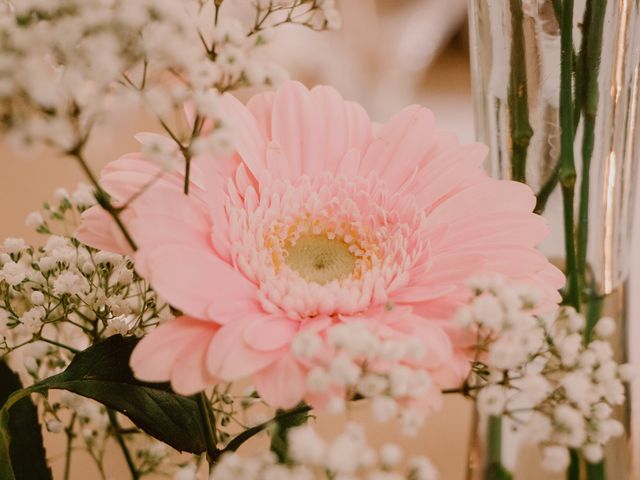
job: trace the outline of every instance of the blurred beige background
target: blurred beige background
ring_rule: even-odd
[[[331,83],[347,97],[362,102],[376,120],[384,120],[393,112],[410,103],[421,103],[434,111],[440,127],[455,131],[463,141],[473,140],[473,122],[465,28],[466,0],[343,0],[344,29],[340,32],[321,35],[297,31],[286,34],[275,42],[271,51],[292,72],[292,76],[308,84]],[[34,242],[38,240],[24,225],[25,216],[46,201],[57,187],[73,188],[84,177],[71,159],[51,158],[44,153],[36,158],[18,158],[5,147],[0,145],[2,168],[0,176],[0,237],[19,236]],[[388,433],[394,429],[370,423],[375,442],[402,441],[409,453],[429,455],[439,469],[443,480],[460,480],[464,478],[471,413],[468,402],[459,397],[446,398],[444,412],[431,417],[418,438],[407,440]],[[141,130],[153,129],[153,123],[141,112],[122,112],[118,119],[102,127],[89,149],[92,166],[97,171],[108,161],[137,148],[132,135]],[[55,479],[62,478],[62,457],[64,446],[62,438],[47,435],[48,454],[54,461]],[[72,469],[72,480],[88,480],[99,478],[89,459],[78,454]],[[116,445],[108,455],[109,479],[130,479]],[[329,431],[336,430],[343,420],[331,418],[322,425]],[[353,414],[360,417],[364,414],[356,410]]]

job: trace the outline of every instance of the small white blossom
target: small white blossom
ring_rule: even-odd
[[[496,385],[492,385],[481,390],[477,398],[477,407],[479,411],[486,415],[492,415],[497,416],[503,414],[507,402],[505,389],[503,387]]]
[[[31,212],[27,217],[25,221],[25,225],[30,228],[36,230],[45,224],[44,218],[40,212]]]
[[[317,433],[312,427],[308,425],[292,428],[288,435],[289,445],[289,452],[292,458],[297,462],[314,466],[322,466],[325,459],[326,451],[326,443]]]
[[[426,414],[417,410],[409,408],[404,410],[400,415],[400,423],[402,432],[406,435],[411,437],[415,437],[423,426],[425,422]]]
[[[180,468],[174,473],[173,480],[198,480],[197,469],[196,464],[189,464]]]
[[[567,448],[558,446],[551,446],[543,448],[542,459],[543,467],[548,470],[554,472],[559,472],[563,471],[568,467],[570,460],[569,452]]]
[[[46,314],[46,312],[42,306],[38,306],[31,309],[23,314],[20,319],[23,326],[26,332],[32,335],[38,332],[42,328],[43,324],[43,319]]]
[[[13,254],[19,253],[26,248],[26,244],[24,239],[16,238],[6,238],[3,244],[4,249],[6,253]]]
[[[403,451],[397,444],[389,443],[385,443],[380,450],[380,455],[379,455],[381,464],[383,467],[391,469],[399,465],[403,458]]]
[[[609,338],[615,332],[616,328],[616,323],[614,319],[610,317],[602,317],[596,324],[594,328],[594,333],[598,336],[602,338]]]
[[[586,460],[591,463],[596,463],[600,462],[603,458],[603,450],[601,445],[597,444],[588,444],[582,447],[582,451]]]
[[[121,317],[117,317],[109,320],[104,332],[104,336],[108,337],[119,334],[120,335],[128,335],[130,328],[125,319]]]
[[[42,305],[45,301],[45,295],[40,291],[35,290],[31,294],[31,302],[35,305]]]
[[[3,280],[12,286],[16,286],[25,280],[26,276],[26,270],[24,266],[20,264],[11,261],[4,264],[2,270],[0,270],[0,279]]]
[[[48,431],[55,434],[56,433],[60,433],[65,430],[64,429],[64,425],[59,421],[54,419],[55,420],[50,420],[46,422],[46,427]]]
[[[67,294],[72,295],[79,295],[84,292],[86,286],[81,276],[78,275],[70,271],[65,271],[58,276],[54,281],[53,285],[53,289],[56,294],[61,295]]]
[[[292,343],[292,353],[297,357],[310,359],[317,356],[322,346],[322,342],[318,334],[311,330],[307,330],[302,332],[295,337]]]
[[[416,457],[409,462],[410,479],[415,480],[438,480],[439,476],[437,470],[429,459],[425,457]]]

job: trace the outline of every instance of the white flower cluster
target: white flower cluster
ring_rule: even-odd
[[[186,13],[179,3],[170,1],[68,0],[63,1],[22,0],[4,2],[0,14],[0,35],[2,47],[0,58],[0,107],[5,128],[9,130],[16,145],[26,147],[41,143],[51,144],[65,151],[76,148],[91,125],[102,112],[106,96],[121,79],[122,73],[136,68],[149,56],[160,57],[160,50],[167,50],[159,40],[177,42],[173,55],[177,60],[179,51],[183,52],[183,58],[188,61],[193,58]]]
[[[43,344],[34,350],[37,354],[23,356],[33,377],[40,378],[49,374],[64,367],[70,353],[84,348],[102,338],[116,334],[142,334],[146,329],[171,316],[169,307],[158,299],[156,294],[136,275],[132,261],[123,256],[86,247],[72,237],[59,235],[49,235],[44,245],[38,248],[26,244],[25,240],[13,238],[6,239],[0,248],[0,350],[7,352],[36,341]],[[70,194],[63,190],[56,191],[57,205],[45,205],[44,214],[37,212],[30,214],[27,222],[41,232],[50,234],[55,225],[60,224],[66,229],[71,228],[80,211],[90,205],[91,197],[88,188],[82,185],[76,192]]]
[[[341,413],[349,400],[361,398],[371,399],[371,406],[374,416],[378,421],[385,422],[399,417],[403,432],[408,435],[415,435],[424,422],[428,409],[422,405],[424,399],[435,392],[439,394],[427,370],[412,366],[425,355],[424,345],[415,337],[401,339],[380,339],[362,322],[353,322],[335,325],[329,328],[325,339],[311,330],[300,332],[292,344],[293,355],[312,364],[307,377],[307,388],[311,395],[320,399],[318,407]],[[331,350],[329,355],[322,355],[324,348]]]
[[[457,322],[475,333],[479,341],[476,347],[478,352],[466,389],[476,397],[479,411],[488,416],[508,416],[527,430],[527,437],[542,447],[545,466],[550,470],[561,471],[569,465],[569,448],[581,449],[586,459],[594,464],[603,458],[603,447],[611,438],[622,434],[624,429],[621,423],[613,418],[613,407],[623,404],[625,397],[624,383],[631,379],[634,370],[629,364],[618,364],[614,359],[612,347],[606,339],[615,332],[615,321],[608,317],[601,318],[591,331],[586,333],[586,320],[571,307],[563,307],[551,314],[536,315],[535,310],[540,297],[532,288],[508,286],[501,277],[491,276],[475,279],[469,283],[475,294],[469,305],[458,312]]]
[[[254,52],[267,43],[275,27],[293,23],[320,30],[338,26],[339,16],[331,0],[294,0],[251,3],[251,9],[238,9],[235,0],[9,0],[0,4],[0,129],[8,132],[13,144],[23,150],[43,144],[52,145],[64,152],[77,153],[85,144],[95,123],[103,119],[119,100],[126,103],[142,98],[160,118],[167,118],[171,110],[189,103],[201,114],[211,117],[211,107],[216,101],[211,89],[223,92],[243,86],[274,84],[285,75],[281,69],[261,60]],[[217,137],[212,143],[226,143]],[[227,11],[241,14],[239,19]]]
[[[351,421],[342,433],[331,441],[326,441],[308,424],[291,429],[288,436],[289,458],[287,464],[278,463],[277,457],[272,453],[248,458],[235,454],[226,454],[212,472],[211,480],[303,480],[328,479],[353,480],[364,478],[371,480],[436,480],[438,476],[436,469],[426,457],[417,457],[406,459],[403,450],[397,444],[386,443],[377,451],[368,444],[364,427]]]
[[[73,444],[76,450],[83,449],[93,460],[102,477],[107,477],[105,455],[107,451],[114,442],[124,441],[130,453],[131,461],[135,463],[136,469],[140,476],[148,475],[153,473],[167,476],[176,469],[171,458],[172,449],[166,445],[148,437],[141,438],[137,429],[125,429],[121,426],[118,414],[112,412],[108,414],[105,407],[89,399],[67,392],[63,391],[55,402],[49,403],[45,397],[37,397],[38,401],[42,404],[43,422],[50,433],[66,435]],[[135,435],[137,441],[127,441],[131,435]]]
[[[95,203],[92,188],[82,184],[72,193],[60,188],[55,193],[55,202],[28,216],[27,225],[46,235],[45,244],[37,249],[21,239],[8,238],[0,246],[0,353],[16,367],[25,380],[36,382],[63,371],[77,352],[106,337],[116,334],[139,335],[172,316],[169,307],[136,275],[131,260],[123,256],[86,247],[67,233],[74,231],[80,213]],[[90,400],[64,391],[51,402],[46,396],[35,396],[44,425],[50,433],[67,435],[69,445],[75,450],[83,449],[92,459],[105,478],[105,449],[116,439],[127,444],[140,474],[161,473],[168,475],[176,469],[175,463],[170,461],[171,449],[147,436],[144,442],[128,442],[117,423],[118,415]],[[139,438],[139,430],[133,428],[133,433]]]

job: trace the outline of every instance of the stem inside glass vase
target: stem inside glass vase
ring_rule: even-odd
[[[526,183],[537,192],[535,212],[544,216],[551,225],[551,236],[540,248],[567,275],[567,285],[563,292],[563,303],[581,310],[587,321],[585,342],[591,337],[591,330],[602,315],[613,316],[620,325],[614,347],[619,361],[628,361],[628,314],[625,308],[630,246],[633,196],[639,156],[640,74],[640,5],[636,2],[608,2],[600,0],[552,0],[495,2],[491,0],[469,0],[473,83],[478,139],[490,145],[490,167],[494,176]],[[567,477],[588,480],[634,478],[627,444],[631,434],[628,430],[627,436],[606,449],[606,463],[589,464],[578,449],[572,452],[573,461]],[[484,462],[484,468],[475,470],[488,480],[488,463],[507,464],[516,476],[526,462],[535,458],[527,448],[521,457],[498,458],[500,446],[519,441],[506,429],[496,428],[501,419],[483,419],[481,435],[477,435],[474,450]],[[634,416],[627,403],[616,415],[624,423]]]

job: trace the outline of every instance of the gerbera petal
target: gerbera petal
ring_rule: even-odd
[[[267,145],[267,140],[258,125],[255,118],[247,109],[243,104],[232,95],[227,93],[221,97],[224,113],[226,115],[234,130],[234,145],[238,153],[253,175],[259,182],[267,179],[268,173],[264,159]]]
[[[286,178],[289,174],[289,162],[284,151],[277,142],[273,141],[269,143],[266,154],[267,167],[270,173],[276,178]]]
[[[486,180],[461,191],[447,199],[430,212],[431,221],[439,223],[449,223],[467,218],[474,218],[475,216],[489,213],[498,214],[513,212],[532,212],[535,205],[535,196],[531,188],[524,184],[517,182],[495,180],[487,178]]]
[[[316,131],[314,132],[316,149],[312,152],[315,157],[310,163],[316,167],[315,171],[310,171],[309,173],[318,173],[326,171],[335,174],[338,164],[349,148],[349,127],[347,114],[344,101],[338,92],[333,88],[325,86],[316,86],[311,91],[311,98],[314,110],[314,115],[317,119]]]
[[[447,198],[470,186],[487,178],[486,173],[479,167],[486,157],[487,149],[484,145],[477,144],[463,145],[447,151],[427,161],[425,165],[417,174],[407,191],[415,194],[418,203],[429,210]]]
[[[411,177],[430,147],[430,138],[433,134],[434,115],[428,110],[422,107],[415,105],[404,109],[390,120],[379,133],[379,137],[371,143],[365,154],[360,167],[360,175],[365,176],[372,172],[376,172],[388,185],[391,191],[395,191],[406,181]]]
[[[262,399],[268,404],[274,407],[285,409],[289,409],[295,407],[303,399],[306,387],[306,378],[303,369],[293,357],[291,354],[286,354],[270,366],[262,370],[254,377],[256,389]]]
[[[336,175],[343,175],[349,178],[356,176],[360,165],[361,159],[361,153],[358,149],[352,148],[346,153],[340,161],[336,169]]]
[[[263,92],[252,97],[247,104],[247,108],[255,118],[258,126],[260,130],[266,139],[272,139],[271,125],[273,105],[275,98],[275,92]]]
[[[168,243],[189,245],[205,249],[209,248],[210,242],[211,222],[204,205],[193,198],[173,189],[156,187],[140,200],[136,207],[137,216],[129,222],[130,230],[137,242],[147,248]]]
[[[158,294],[189,315],[199,318],[209,318],[221,324],[258,310],[255,286],[240,273],[213,253],[183,244],[164,244],[154,248],[140,250],[136,255],[136,267],[141,269]]]
[[[180,356],[195,343],[205,340],[209,343],[219,327],[214,323],[183,316],[169,321],[161,325],[145,336],[136,346],[131,355],[130,365],[137,379],[149,382],[160,382],[169,381],[172,377],[172,371]],[[197,362],[193,367],[195,369],[203,367]],[[198,376],[204,374],[198,372]]]
[[[432,379],[440,389],[460,388],[460,387],[464,382],[469,373],[471,363],[469,353],[461,350],[454,350],[454,351],[449,361],[448,368],[444,369],[434,369],[430,371]]]
[[[98,249],[121,254],[128,255],[133,253],[133,249],[116,223],[109,213],[100,206],[96,205],[81,213],[81,220],[80,225],[74,236],[81,242]],[[132,217],[130,212],[125,212],[120,216],[125,222]]]
[[[258,372],[274,362],[283,355],[283,350],[269,351],[261,351],[249,346],[245,339],[245,332],[257,317],[248,317],[226,324],[218,331],[210,345],[207,355],[207,367],[210,374],[227,381],[233,381]]]
[[[292,340],[299,328],[300,323],[289,319],[285,317],[259,317],[250,323],[245,327],[243,337],[248,346],[259,351],[272,351],[281,349],[290,344]]]
[[[272,119],[272,132],[273,140],[279,144],[283,151],[285,156],[289,163],[286,178],[293,179],[300,177],[304,173],[310,174],[321,172],[318,157],[313,153],[319,146],[318,140],[315,133],[317,124],[314,114],[313,105],[309,91],[301,84],[297,82],[287,82],[277,91],[273,106]]]
[[[373,135],[373,131],[372,124],[368,115],[364,108],[360,105],[354,102],[347,101],[345,103],[348,126],[348,133],[349,139],[348,144],[350,148],[354,148],[360,151],[364,151],[367,145],[371,142]]]
[[[500,245],[509,244],[533,247],[549,235],[549,228],[546,220],[541,216],[519,212],[508,212],[500,215],[489,213],[480,215],[472,220],[467,220],[451,223],[445,239],[446,245],[441,246],[446,250],[453,250],[466,246],[473,245],[480,248],[484,245]]]
[[[209,374],[206,364],[206,355],[214,334],[194,337],[191,342],[182,349],[175,360],[171,373],[170,381],[172,388],[176,393],[187,396],[203,391],[209,385],[214,383],[218,380]]]
[[[437,285],[433,287],[418,285],[413,285],[401,288],[392,294],[392,300],[398,302],[409,303],[429,301],[446,295],[456,290],[457,286],[455,285],[447,285],[446,283],[441,285]]]

